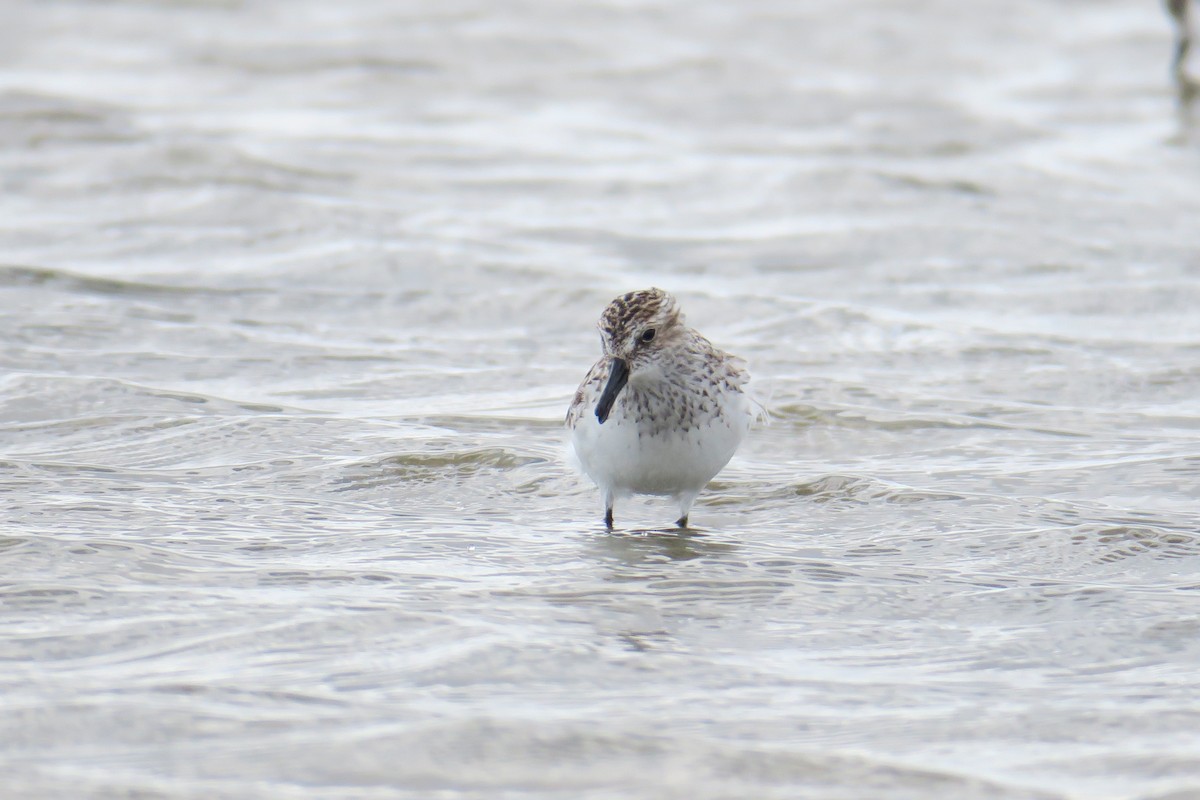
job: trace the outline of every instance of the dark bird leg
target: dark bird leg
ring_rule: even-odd
[[[689,515],[685,514],[676,521],[676,525],[680,528],[684,529],[688,528],[688,516]]]
[[[1192,44],[1192,16],[1190,10],[1191,0],[1167,0],[1166,5],[1176,24],[1175,50],[1172,62],[1172,72],[1181,97],[1186,100],[1192,100],[1200,87],[1187,73],[1187,60]]]
[[[604,519],[607,529],[612,530],[613,528],[613,509],[611,505],[607,505],[605,512],[605,517]]]

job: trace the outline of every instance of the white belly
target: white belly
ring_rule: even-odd
[[[686,431],[660,429],[652,433],[626,416],[615,413],[601,425],[593,413],[586,413],[573,430],[572,444],[585,473],[601,488],[619,497],[632,493],[677,496],[697,493],[727,464],[747,432],[751,419],[749,404],[740,393],[726,397],[726,412]]]

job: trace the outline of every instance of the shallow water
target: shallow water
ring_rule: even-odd
[[[0,489],[3,493],[0,757],[8,795],[26,797],[500,798],[721,797],[1179,798],[1200,796],[1200,313],[1200,142],[1169,81],[1170,23],[1155,2],[914,2],[588,3],[42,2],[12,3],[0,40]],[[618,507],[618,532],[604,532],[596,492],[566,466],[560,418],[599,346],[592,322],[612,295],[652,284],[674,291],[699,330],[749,361],[772,413],[692,511],[693,534],[666,529],[674,509],[655,499]]]

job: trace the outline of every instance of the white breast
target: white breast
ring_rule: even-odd
[[[584,414],[573,430],[572,444],[585,473],[601,488],[621,497],[632,493],[677,496],[698,493],[728,462],[747,433],[752,417],[749,403],[741,392],[731,392],[720,398],[722,414],[710,417],[686,431],[660,428],[651,434],[649,426],[638,424],[619,403],[605,424],[600,424],[593,412]]]

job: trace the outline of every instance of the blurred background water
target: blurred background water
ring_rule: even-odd
[[[10,0],[0,27],[0,763],[7,797],[174,798],[1200,798],[1200,137],[1171,80],[1172,23],[1153,0],[865,0],[396,2],[392,0]],[[575,386],[600,351],[593,320],[613,295],[653,284],[675,292],[695,326],[751,364],[773,413],[693,510],[694,535],[659,530],[675,516],[662,500],[627,503],[616,533],[604,532],[597,493],[565,464],[561,420]]]

